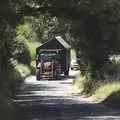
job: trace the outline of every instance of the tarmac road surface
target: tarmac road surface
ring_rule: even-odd
[[[59,80],[50,81],[46,80],[36,81],[36,77],[35,76],[31,76],[27,78],[26,78],[24,84],[23,82],[21,86],[19,92],[14,99],[14,101],[17,107],[17,113],[19,114],[16,114],[17,118],[16,120],[120,120],[120,112],[117,111],[110,108],[105,107],[104,105],[92,103],[87,101],[84,99],[78,96],[73,96],[75,95],[71,94],[72,90],[72,85],[71,85],[73,78],[71,77],[66,78]],[[77,71],[70,71],[70,76],[74,76],[75,75]]]

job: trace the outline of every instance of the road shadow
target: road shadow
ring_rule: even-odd
[[[15,119],[20,120],[77,120],[81,119],[82,120],[86,120],[87,117],[94,117],[109,116],[107,117],[116,116],[120,116],[120,114],[109,110],[109,112],[107,108],[107,110],[102,106],[98,104],[90,104],[82,102],[79,102],[72,98],[68,96],[67,98],[63,96],[53,96],[43,95],[45,96],[30,94],[24,94],[20,96],[19,95],[18,100],[16,97],[16,102],[14,102],[14,103],[16,107],[16,112]],[[45,87],[41,89],[46,89]],[[48,89],[50,89],[49,87]],[[88,118],[87,120],[89,120]]]
[[[31,83],[23,84],[20,88],[19,94],[18,92],[13,100],[16,107],[15,118],[15,120],[95,120],[97,116],[99,119],[96,119],[99,120],[115,120],[114,117],[118,116],[119,118],[115,119],[117,120],[120,119],[120,115],[120,113],[115,111],[114,110],[105,108],[103,105],[99,104],[91,104],[86,102],[82,100],[77,100],[77,97],[75,96],[69,95],[65,95],[64,92],[65,89],[63,89],[61,84],[70,84],[65,81],[56,82],[55,86],[54,84],[54,80],[52,84],[48,84],[51,82],[48,82],[44,83],[44,80],[43,82],[39,82],[34,84]],[[60,94],[59,91],[62,91],[63,93],[64,94]],[[58,90],[57,94],[55,94],[53,93],[57,91]]]
[[[64,102],[58,98],[56,96],[56,103],[55,101],[50,104],[41,104],[41,102],[40,98],[36,101],[27,102],[27,104],[23,103],[19,104],[19,107],[17,104],[17,111],[18,113],[16,114],[17,120],[19,117],[19,120],[76,120],[81,119],[81,120],[88,117],[108,116],[109,117],[114,116],[118,116],[120,117],[118,113],[114,113],[113,111],[109,111],[105,110],[100,105],[101,109],[99,108],[98,110],[98,106],[95,104],[85,104],[83,103],[79,104],[74,101],[69,100],[64,100]],[[73,104],[66,104],[71,102],[73,102],[75,103]],[[63,104],[65,101],[67,103]],[[49,98],[48,102],[50,100]],[[58,103],[59,100],[59,105]]]
[[[57,78],[51,78],[53,79],[49,78],[42,78],[36,81],[65,81],[69,79],[74,79],[75,76],[74,75],[70,75],[68,76],[61,76]]]

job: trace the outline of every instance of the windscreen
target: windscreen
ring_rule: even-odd
[[[39,56],[39,60],[48,61],[53,59],[56,58],[57,54],[55,53],[41,53]]]

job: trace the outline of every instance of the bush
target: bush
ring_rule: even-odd
[[[74,80],[74,84],[81,89],[82,87],[83,91],[82,93],[83,93],[87,95],[94,95],[95,99],[96,98],[95,100],[101,101],[105,99],[108,101],[112,101],[111,102],[112,103],[114,102],[112,102],[114,99],[118,101],[120,99],[120,95],[118,94],[114,94],[114,97],[113,94],[111,98],[110,96],[109,98],[107,97],[114,93],[115,92],[120,90],[120,78],[118,73],[120,73],[120,71],[116,73],[118,74],[117,76],[113,74],[112,73],[112,77],[108,75],[109,76],[104,79],[106,80],[95,79],[97,80],[93,79],[91,80],[89,77],[89,75],[84,76],[80,75],[76,76],[76,78]],[[110,100],[109,99],[110,98]]]
[[[20,48],[16,48],[18,49],[14,56],[14,59],[19,60],[17,61],[23,64],[30,65],[31,61],[31,57],[30,52],[27,46],[23,44],[22,44]]]
[[[15,69],[19,72],[22,77],[26,77],[26,76],[30,75],[31,71],[30,71],[29,67],[23,64],[18,64]]]
[[[76,81],[74,83],[78,88],[83,89],[83,93],[85,94],[92,95],[95,91],[95,90],[99,84],[94,80],[86,79],[86,76],[82,76],[80,75],[76,77],[74,81]]]
[[[29,69],[31,70],[31,74],[34,75],[35,75],[36,71],[36,61],[32,61],[30,66]]]
[[[1,79],[0,84],[0,119],[3,120],[13,120],[13,119],[15,112],[15,107],[11,99],[15,93],[16,91],[16,85],[18,84],[21,77],[19,73],[12,67],[10,67],[9,72],[5,72],[7,73],[6,77],[1,77],[4,79]]]
[[[0,119],[3,120],[13,120],[14,118],[14,114],[15,110],[14,112],[15,109],[13,103],[10,99],[9,97],[5,96],[0,96]]]

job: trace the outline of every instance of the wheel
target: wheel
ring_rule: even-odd
[[[40,80],[40,77],[38,76],[36,76],[36,80]]]
[[[64,72],[64,76],[66,76],[66,78],[69,74],[69,70],[67,70]]]
[[[73,70],[73,68],[70,69]]]

